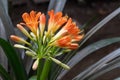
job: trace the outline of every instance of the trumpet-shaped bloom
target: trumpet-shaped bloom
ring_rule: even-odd
[[[79,35],[80,31],[80,30],[76,25],[73,21],[72,23],[72,19],[70,17],[69,20],[67,22],[62,28],[52,39],[54,45],[65,48],[74,49],[78,48],[78,44],[74,42],[81,40],[83,37],[83,35]]]
[[[23,20],[28,28],[35,34],[37,33],[38,25],[38,21],[41,14],[41,12],[36,13],[35,11],[31,11],[30,14],[26,13],[25,12],[22,16]]]
[[[58,12],[55,14],[54,15],[54,11],[52,10],[48,12],[49,17],[50,16],[48,24],[48,34],[51,33],[49,34],[56,32],[67,20],[67,16],[62,17],[62,12]]]
[[[24,49],[28,50],[26,52],[26,54],[34,58],[35,59],[37,59],[33,65],[33,69],[35,70],[37,68],[38,64],[38,60],[42,59],[40,58],[48,59],[48,58],[50,59],[59,65],[67,69],[69,69],[70,68],[66,65],[62,63],[58,60],[54,59],[55,56],[59,55],[59,52],[56,51],[60,51],[62,47],[63,48],[62,50],[71,49],[77,49],[79,46],[77,42],[81,40],[84,36],[84,34],[80,34],[81,32],[81,31],[78,27],[75,22],[72,21],[72,18],[68,18],[68,16],[63,16],[62,12],[53,13],[55,12],[52,10],[48,12],[49,17],[48,21],[48,25],[46,22],[46,18],[45,14],[41,14],[41,12],[39,12],[31,11],[29,15],[29,13],[25,13],[22,15],[23,21],[26,23],[17,24],[17,28],[26,36],[30,39],[30,42],[28,42],[25,40],[17,36],[13,35],[11,37],[12,40],[16,42],[20,43],[20,46],[19,44],[15,45],[15,47]],[[30,30],[30,32],[25,29],[24,26],[27,26]],[[21,43],[24,44],[28,44],[28,46],[21,45]],[[60,52],[65,52],[63,51],[62,51]]]
[[[56,45],[64,48],[74,49],[78,48],[79,45],[76,43],[72,43],[72,38],[70,36],[66,36],[64,37],[63,37],[59,39],[56,41]]]

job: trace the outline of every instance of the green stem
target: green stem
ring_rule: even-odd
[[[40,80],[46,80],[48,78],[48,74],[50,69],[51,64],[51,60],[46,59],[44,65],[42,73],[40,77]]]
[[[37,80],[40,80],[40,76],[42,72],[43,66],[42,67],[43,63],[42,59],[39,59],[39,62],[37,72]]]

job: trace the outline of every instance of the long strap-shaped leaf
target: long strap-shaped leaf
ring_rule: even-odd
[[[107,39],[101,40],[90,45],[84,48],[80,51],[76,53],[76,55],[71,58],[71,60],[66,64],[68,65],[72,68],[73,67],[78,63],[84,58],[89,55],[95,51],[97,51],[99,49],[114,43],[120,41],[120,38],[109,38],[111,39]],[[59,80],[59,79],[65,75],[68,71],[69,70],[63,70],[60,74],[57,79]]]
[[[1,1],[6,12],[7,14],[8,12],[8,0],[1,0]]]
[[[8,10],[4,10],[8,8],[5,8],[5,7],[3,3],[3,2],[5,2],[0,0],[0,17],[4,25],[6,32],[7,37],[8,37],[12,34],[14,34],[14,28],[9,16],[7,12],[6,11]]]
[[[8,63],[6,62],[8,62],[5,54],[4,53],[4,52],[0,46],[0,64],[2,64],[6,71],[7,69],[8,71]],[[3,24],[1,20],[1,17],[0,20],[0,37],[6,40],[6,34]]]
[[[93,34],[101,28],[108,22],[112,19],[119,14],[120,14],[120,7],[114,11],[106,17],[96,25],[88,32],[87,33],[84,38],[82,42],[81,41],[80,46],[84,44]]]
[[[9,72],[5,72],[7,71],[2,67],[4,66],[0,65],[0,74],[4,80],[12,80],[12,79],[8,73]]]
[[[53,63],[53,66],[51,70],[51,73],[53,73],[54,72],[55,73],[50,75],[50,80],[53,80],[53,77],[55,78],[54,74],[59,73],[60,70],[60,67],[59,66]],[[81,29],[87,28],[97,18],[97,15],[91,18],[90,20],[87,21],[84,25],[78,27],[81,27]],[[56,68],[56,70],[53,69]],[[74,52],[74,53],[76,53]],[[68,58],[68,57],[67,57]],[[67,62],[67,61],[66,61]],[[56,67],[57,67],[57,68]],[[59,70],[58,70],[59,69]]]
[[[120,7],[117,9],[110,14],[101,21],[96,25],[90,31],[87,32],[83,40],[81,41],[81,43],[80,43],[80,48],[96,32],[101,28],[108,22],[120,13]],[[74,54],[71,53],[75,53],[77,50],[73,51],[67,55],[66,57],[69,57],[69,58],[67,58],[67,60],[62,60],[66,62],[69,61],[69,60]],[[66,59],[66,58],[65,59]]]
[[[83,80],[87,77],[94,73],[98,70],[105,66],[106,63],[119,56],[120,56],[120,49],[118,49],[116,50],[104,57],[100,60],[94,64],[84,71],[75,77],[73,80]]]
[[[116,68],[119,68],[120,66],[120,55],[119,57],[110,62],[105,65],[107,66],[105,66],[101,69],[98,70],[98,71],[93,74],[89,76],[88,75],[88,80],[95,80],[95,79],[103,74],[105,74],[105,73],[110,71]],[[120,54],[120,51],[119,52]]]
[[[52,9],[56,12],[62,11],[64,8],[65,4],[67,0],[50,0],[49,7],[48,6],[48,11]]]
[[[118,77],[113,80],[120,80],[120,77]]]
[[[0,44],[4,51],[7,57],[9,62],[10,62],[11,65],[16,78],[16,80],[27,80],[27,76],[25,70],[26,69],[24,69],[19,57],[12,46],[6,41],[0,38]]]
[[[87,33],[82,41],[81,40],[80,47],[93,35],[93,34],[101,28],[104,26],[102,25],[104,25],[116,16],[120,13],[120,7],[106,17],[95,26]],[[75,51],[73,51],[69,53],[68,52],[68,56],[67,54],[66,56],[63,60],[63,62],[67,63],[71,58],[77,51],[76,49]],[[57,71],[60,71],[60,69],[57,69]],[[56,75],[60,74],[58,73],[60,72],[56,73]]]

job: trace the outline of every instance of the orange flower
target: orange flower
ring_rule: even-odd
[[[75,37],[79,36],[80,30],[76,25],[73,21],[72,23],[72,19],[70,17],[69,19],[65,25],[66,26],[61,27],[63,28],[52,38],[55,40],[66,35],[70,35],[71,37]]]
[[[68,22],[66,24],[63,28],[62,30],[67,30],[67,33],[74,36],[79,34],[80,33],[80,29],[78,28],[74,22],[73,23],[71,18],[69,18]]]
[[[79,47],[79,45],[77,43],[73,42],[71,37],[70,36],[66,36],[61,38],[57,40],[56,39],[56,44],[54,45],[61,47],[62,48],[75,49]]]
[[[28,28],[36,35],[37,33],[38,25],[38,21],[41,14],[41,12],[36,13],[35,11],[31,11],[30,14],[26,13],[25,12],[22,16],[23,20]]]
[[[63,16],[62,12],[53,13],[55,12],[52,10],[48,12],[49,17],[48,22],[48,24],[46,24],[46,17],[45,15],[40,12],[31,11],[29,15],[29,13],[25,13],[22,15],[23,21],[26,23],[17,24],[17,28],[26,36],[30,39],[30,43],[25,40],[24,39],[14,35],[11,35],[10,38],[14,41],[21,44],[15,44],[14,47],[19,48],[21,48],[27,50],[25,53],[30,56],[37,60],[34,63],[32,67],[34,71],[35,70],[40,66],[38,66],[39,60],[43,59],[42,58],[46,59],[48,58],[56,63],[66,69],[70,69],[71,68],[58,60],[53,57],[55,57],[59,55],[61,55],[61,53],[54,51],[57,50],[57,51],[61,50],[61,51],[63,54],[64,50],[69,49],[75,49],[79,47],[79,44],[76,42],[79,41],[83,38],[84,34],[80,34],[81,32],[81,31],[78,27],[75,22],[73,22],[71,18],[68,18],[68,16]],[[30,32],[25,29],[24,26],[27,26],[30,30]],[[23,44],[27,44],[27,48],[25,45],[20,45]],[[62,49],[62,51],[61,48],[65,48],[66,49]],[[47,25],[46,29],[45,27]],[[71,50],[67,50],[69,51]]]
[[[48,24],[48,33],[55,33],[67,20],[67,16],[62,17],[62,12],[58,12],[55,14],[54,15],[54,11],[52,10],[48,12],[49,17],[50,16]]]
[[[83,38],[84,35],[79,35],[80,31],[81,31],[76,25],[73,21],[72,23],[72,19],[70,17],[69,19],[65,25],[66,26],[63,26],[61,30],[52,38],[51,42],[54,42],[52,44],[56,45],[57,46],[65,48],[74,49],[78,48],[78,44],[74,42],[79,41]]]

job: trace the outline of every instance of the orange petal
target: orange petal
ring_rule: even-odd
[[[30,15],[31,21],[35,21],[36,12],[32,10],[30,13]]]
[[[80,46],[78,44],[74,43],[71,44],[67,47],[70,49],[76,49]]]
[[[40,24],[44,24],[45,26],[46,18],[44,14],[43,13],[40,17]]]
[[[26,23],[30,21],[30,17],[28,13],[23,13],[22,17],[24,22],[26,22]]]
[[[66,47],[71,41],[71,40],[70,36],[67,36],[60,38],[57,42],[60,47]]]
[[[38,21],[39,17],[40,19],[41,13],[42,12],[38,12],[35,17],[35,21]]]
[[[66,24],[63,28],[68,29],[69,27],[72,23],[72,19],[70,18],[69,18]]]
[[[62,19],[61,17],[57,23],[57,25],[61,26],[62,25],[66,22],[67,22],[67,17],[62,17]]]
[[[48,10],[48,15],[51,16],[55,15],[54,14],[54,10],[50,10],[49,12]]]
[[[78,35],[74,36],[74,37],[72,41],[79,41],[85,36],[83,35]]]
[[[62,12],[57,12],[54,16],[55,21],[58,21],[62,16]]]
[[[48,11],[48,15],[50,16],[49,21],[50,24],[54,19],[54,10],[50,10],[52,11]]]
[[[67,20],[67,18],[63,17],[64,18],[60,18],[55,24],[55,28],[54,26],[53,32],[56,32],[61,26],[62,28],[62,26]]]
[[[68,29],[68,33],[72,35],[76,35],[79,34],[80,30],[79,29],[75,24],[71,24]]]

